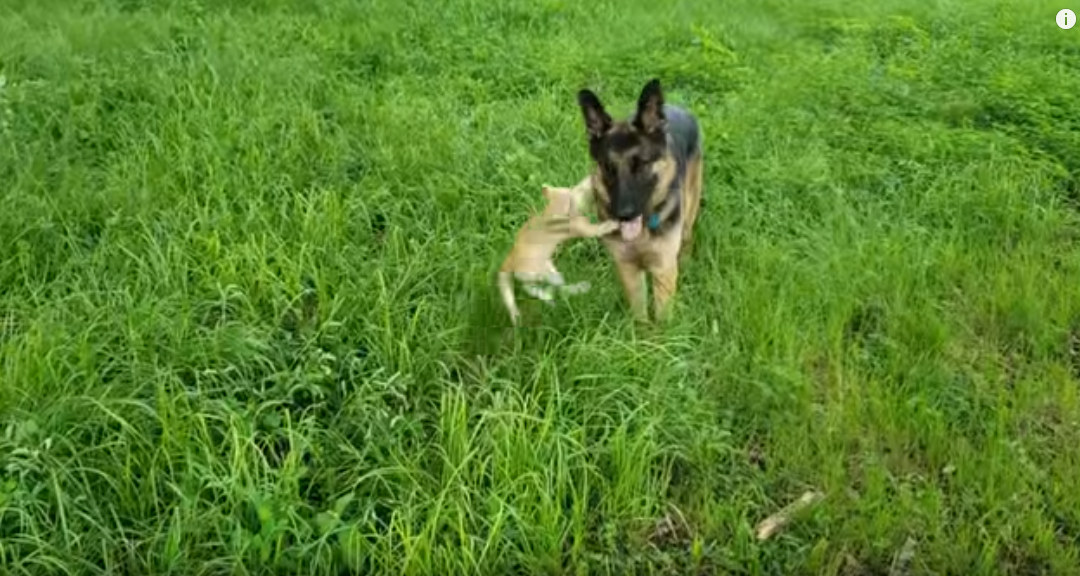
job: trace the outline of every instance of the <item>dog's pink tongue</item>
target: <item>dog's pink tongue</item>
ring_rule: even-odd
[[[636,238],[640,234],[642,227],[642,217],[640,216],[630,221],[622,221],[619,223],[622,239],[626,241],[630,241]]]

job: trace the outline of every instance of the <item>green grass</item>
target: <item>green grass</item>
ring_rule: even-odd
[[[1080,574],[1080,28],[1062,31],[1053,22],[1060,5],[1040,1],[740,0],[679,2],[538,0],[408,0],[56,1],[4,0],[0,2],[0,510],[0,572],[7,574],[554,574],[887,574],[909,539],[915,543],[911,574]],[[670,326],[633,326],[608,259],[596,241],[562,249],[558,264],[569,280],[590,279],[594,289],[550,309],[524,301],[528,325],[511,338],[493,289],[494,272],[523,219],[541,202],[540,184],[574,184],[589,167],[575,90],[591,86],[614,112],[629,111],[642,85],[653,76],[700,116],[706,137],[706,203]],[[827,497],[773,540],[755,541],[755,524],[810,488]]]

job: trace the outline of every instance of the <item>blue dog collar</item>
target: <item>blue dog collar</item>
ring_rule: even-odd
[[[649,229],[654,230],[654,231],[658,229],[660,225],[660,218],[659,213],[653,213],[650,217],[647,223]]]

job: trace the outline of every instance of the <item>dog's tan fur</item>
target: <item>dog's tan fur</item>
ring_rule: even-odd
[[[514,295],[514,279],[523,282],[528,293],[550,303],[553,288],[568,293],[580,292],[588,289],[588,282],[567,285],[553,262],[553,255],[560,244],[570,239],[595,237],[607,234],[617,229],[617,223],[609,221],[594,225],[584,214],[592,200],[591,180],[587,178],[572,188],[544,187],[543,192],[547,202],[542,212],[529,219],[517,234],[514,246],[503,262],[498,273],[498,286],[504,304],[514,325],[519,324],[520,314]],[[537,286],[548,283],[549,287]]]

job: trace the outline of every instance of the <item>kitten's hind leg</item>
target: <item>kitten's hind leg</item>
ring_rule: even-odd
[[[529,283],[522,286],[523,291],[529,295],[535,298],[542,298],[545,287],[538,283]]]
[[[555,306],[554,298],[555,294],[555,289],[550,286],[545,286],[538,289],[537,298],[541,301],[550,306]]]
[[[581,281],[573,284],[564,284],[560,289],[565,294],[574,295],[583,294],[591,289],[591,283],[588,281]]]

